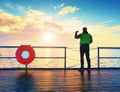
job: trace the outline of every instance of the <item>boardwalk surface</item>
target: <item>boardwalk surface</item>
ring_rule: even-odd
[[[26,72],[23,70],[0,70],[0,92],[120,92],[120,71],[119,69],[115,70],[117,69],[104,70],[104,69],[99,71],[97,70],[91,70],[91,72],[87,72],[85,69],[84,73],[82,73],[77,70],[66,70],[66,72],[63,70],[29,70]]]

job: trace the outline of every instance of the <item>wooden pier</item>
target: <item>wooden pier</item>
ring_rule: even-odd
[[[75,69],[76,70],[26,70],[0,70],[0,92],[119,92],[120,90],[120,69],[104,69],[96,70],[98,69],[93,69],[89,72],[86,70],[83,72],[82,73]]]

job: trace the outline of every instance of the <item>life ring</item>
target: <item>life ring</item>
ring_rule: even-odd
[[[24,64],[26,65],[31,63],[34,59],[35,57],[35,53],[33,48],[29,45],[22,45],[17,49],[16,54],[16,58],[19,63]],[[25,55],[26,55],[26,56],[25,57]]]

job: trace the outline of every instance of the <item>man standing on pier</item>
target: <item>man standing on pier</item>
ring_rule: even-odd
[[[86,56],[88,66],[87,70],[90,70],[91,66],[90,56],[89,51],[89,46],[93,41],[91,34],[89,34],[86,27],[83,27],[83,32],[80,34],[77,33],[80,31],[76,31],[74,36],[76,40],[77,39],[80,39],[80,56],[81,60],[80,58],[81,67],[80,71],[83,72],[84,70],[84,53]]]

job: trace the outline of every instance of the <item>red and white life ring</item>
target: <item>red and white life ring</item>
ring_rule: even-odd
[[[16,58],[19,63],[24,64],[26,65],[31,63],[34,59],[35,57],[35,53],[33,48],[29,45],[22,45],[17,49],[16,54]],[[23,53],[26,52],[28,53],[28,57],[24,58],[26,57],[23,57]]]

